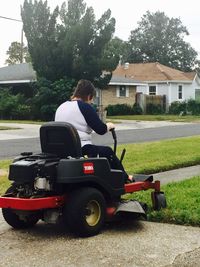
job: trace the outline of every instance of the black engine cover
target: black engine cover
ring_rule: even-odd
[[[15,160],[9,167],[9,177],[8,175],[9,180],[13,181],[17,184],[20,184],[33,183],[36,177],[38,176],[42,177],[46,177],[49,180],[54,181],[56,177],[56,167],[58,163],[59,160],[55,155],[46,153],[43,153],[39,154],[34,154],[30,156],[26,157],[22,157]]]
[[[42,161],[40,160],[32,160],[34,161],[27,160],[23,159],[25,160],[20,160],[15,162],[10,165],[9,170],[9,180],[13,181],[18,184],[28,183],[32,183],[37,175],[38,171],[38,164]]]

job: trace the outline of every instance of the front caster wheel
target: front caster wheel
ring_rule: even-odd
[[[153,206],[153,209],[158,211],[159,210],[162,208],[166,208],[167,206],[166,198],[165,197],[164,192],[152,192],[151,194]]]
[[[104,223],[105,219],[106,204],[104,197],[100,191],[94,188],[83,188],[74,191],[70,194],[68,202],[64,210],[64,219],[70,231],[74,233],[79,236],[86,237],[95,235],[99,233]]]

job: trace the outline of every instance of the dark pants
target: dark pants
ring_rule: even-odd
[[[106,157],[108,160],[112,169],[116,169],[121,170],[124,172],[124,177],[125,181],[128,179],[128,175],[124,169],[123,165],[114,153],[112,149],[110,147],[106,146],[101,146],[91,145],[89,144],[82,147],[82,153],[83,155],[87,155],[89,157],[98,157],[96,156],[102,157]]]

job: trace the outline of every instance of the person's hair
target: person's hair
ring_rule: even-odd
[[[93,84],[88,80],[81,79],[77,84],[77,85],[72,96],[72,98],[76,97],[82,99],[83,101],[87,101],[88,100],[88,96],[89,96],[91,100],[95,95],[95,88]]]

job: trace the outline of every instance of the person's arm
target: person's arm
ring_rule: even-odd
[[[108,130],[107,124],[106,124],[101,121],[93,107],[89,104],[82,101],[78,101],[78,104],[79,108],[87,123],[96,133],[102,135],[106,133],[109,129]]]

